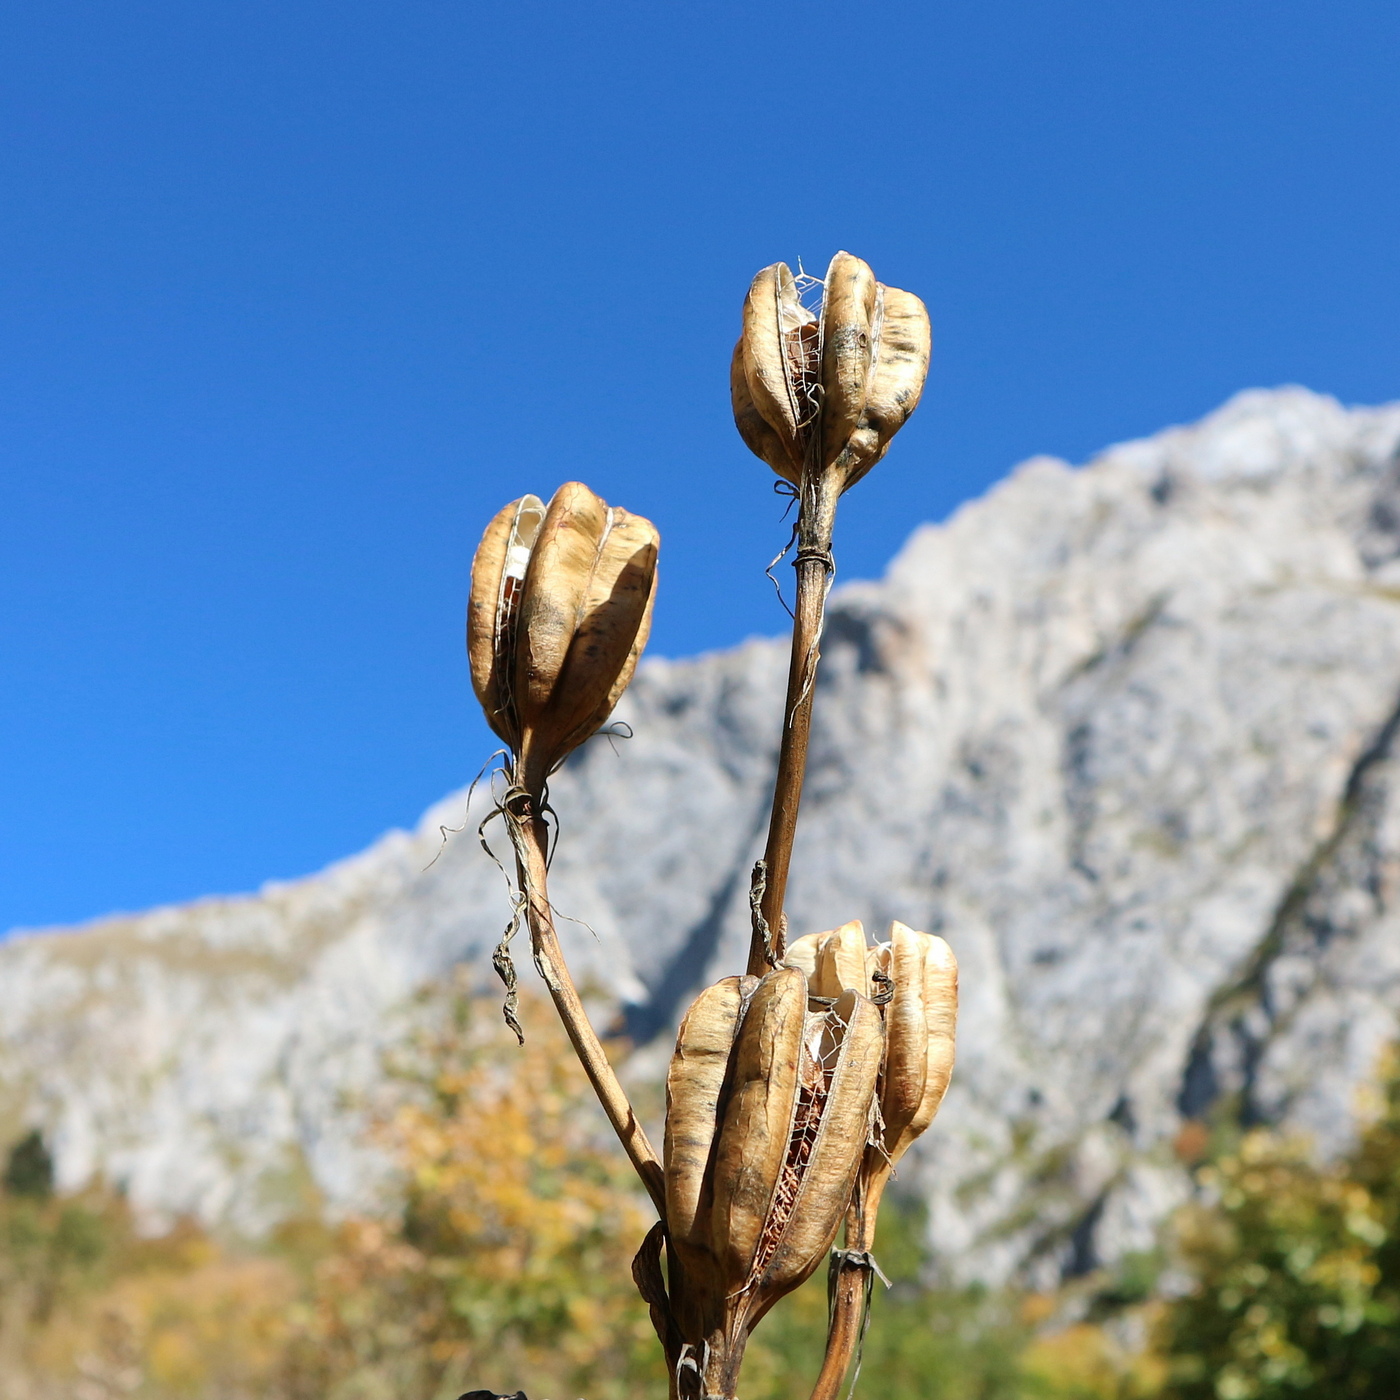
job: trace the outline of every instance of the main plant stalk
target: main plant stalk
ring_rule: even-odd
[[[755,920],[747,968],[749,975],[761,976],[782,959],[787,939],[783,911],[792,851],[806,768],[819,651],[826,597],[834,570],[831,546],[839,487],[834,473],[808,469],[800,492],[795,565],[797,588],[784,719],[767,843],[764,857],[766,882],[760,906],[762,921]]]

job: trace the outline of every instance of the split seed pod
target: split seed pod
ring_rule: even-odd
[[[861,1181],[868,1210],[873,1214],[894,1165],[934,1119],[947,1088],[954,1063],[958,988],[956,959],[944,939],[913,930],[896,921],[892,923],[889,941],[871,950],[871,962],[893,981],[893,997],[886,1011],[886,1052],[880,1090],[881,1112],[884,1124],[882,1144],[868,1154]]]
[[[892,996],[885,1008],[885,1048],[879,1091],[882,1131],[879,1147],[872,1147],[861,1178],[868,1212],[872,1214],[895,1163],[931,1123],[946,1092],[954,1061],[957,1006],[957,964],[951,949],[943,939],[913,930],[895,920],[888,941],[867,949],[862,925],[856,920],[835,930],[799,937],[787,947],[786,962],[807,972],[813,996],[833,997],[850,987],[870,996],[878,972],[891,980]]]
[[[849,488],[877,462],[919,401],[926,376],[930,350],[930,326],[922,301],[910,293],[878,284],[866,262],[840,251],[827,269],[820,317],[802,306],[795,277],[784,263],[775,264],[757,273],[744,304],[742,332],[731,364],[731,393],[736,426],[747,445],[785,479],[799,486],[805,470],[835,471],[841,491]]]
[[[655,592],[658,534],[649,520],[609,505],[576,481],[561,486],[547,506],[528,494],[502,509],[487,528],[474,558],[467,633],[474,689],[491,726],[516,754],[521,781],[534,793],[565,756],[603,725],[629,682],[648,635]]]
[[[805,1280],[825,1258],[850,1201],[868,1144],[884,1036],[881,1015],[868,999],[852,989],[827,1010],[808,1011],[808,978],[797,968],[781,968],[760,979],[730,977],[701,993],[682,1022],[668,1076],[665,1160],[667,1227],[683,1267],[681,1326],[693,1343],[721,1333],[732,1343],[740,1341],[775,1301]]]

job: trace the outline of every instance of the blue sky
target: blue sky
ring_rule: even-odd
[[[878,3],[850,5],[603,3],[72,3],[50,0],[0,15],[0,927],[66,921],[295,876],[357,849],[472,775],[490,745],[470,699],[460,634],[471,551],[485,519],[508,498],[576,477],[661,526],[663,575],[653,648],[676,656],[783,627],[763,568],[785,536],[767,470],[744,451],[728,418],[726,368],[748,277],[779,257],[818,269],[842,246],[929,302],[936,335],[929,394],[884,464],[845,500],[836,547],[843,577],[877,574],[915,523],[940,517],[1037,451],[1081,460],[1105,444],[1199,416],[1242,387],[1298,382],[1356,403],[1399,397],[1400,5],[1385,3]]]

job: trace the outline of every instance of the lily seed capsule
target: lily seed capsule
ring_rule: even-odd
[[[892,438],[918,404],[927,374],[931,341],[928,315],[919,297],[877,282],[867,263],[850,253],[838,252],[827,270],[819,316],[802,305],[796,279],[786,264],[776,263],[757,273],[744,302],[741,334],[731,363],[731,397],[736,426],[750,449],[796,487],[809,472],[834,473],[839,492],[850,488],[884,455]]]
[[[656,583],[657,531],[648,519],[608,505],[580,482],[562,485],[547,506],[530,495],[502,509],[488,527],[474,559],[468,621],[468,645],[474,688],[491,726],[515,753],[519,780],[534,794],[566,756],[604,724],[631,678],[649,632]]]

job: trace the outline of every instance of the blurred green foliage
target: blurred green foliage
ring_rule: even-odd
[[[44,1199],[51,1195],[53,1188],[53,1163],[39,1130],[32,1130],[14,1145],[9,1154],[1,1183],[6,1194],[14,1196],[25,1196]]]
[[[1390,1400],[1400,1397],[1400,1074],[1393,1056],[1387,1062],[1359,1144],[1343,1160],[1329,1166],[1315,1166],[1305,1145],[1255,1130],[1198,1174],[1208,1199],[1188,1209],[1178,1223],[1178,1248],[1194,1287],[1164,1311],[1156,1343],[1168,1367],[1167,1395],[1173,1400],[1292,1400],[1303,1395],[1339,1400]]]
[[[1020,1400],[1029,1393],[1021,1359],[1034,1334],[1017,1298],[980,1289],[933,1289],[921,1281],[927,1265],[925,1212],[918,1202],[891,1194],[882,1207],[875,1254],[892,1287],[875,1282],[857,1392],[862,1396],[909,1400],[935,1395],[940,1400]],[[746,1400],[806,1400],[819,1369],[825,1343],[827,1312],[826,1276],[820,1272],[761,1323],[750,1344],[745,1364],[743,1391]]]

